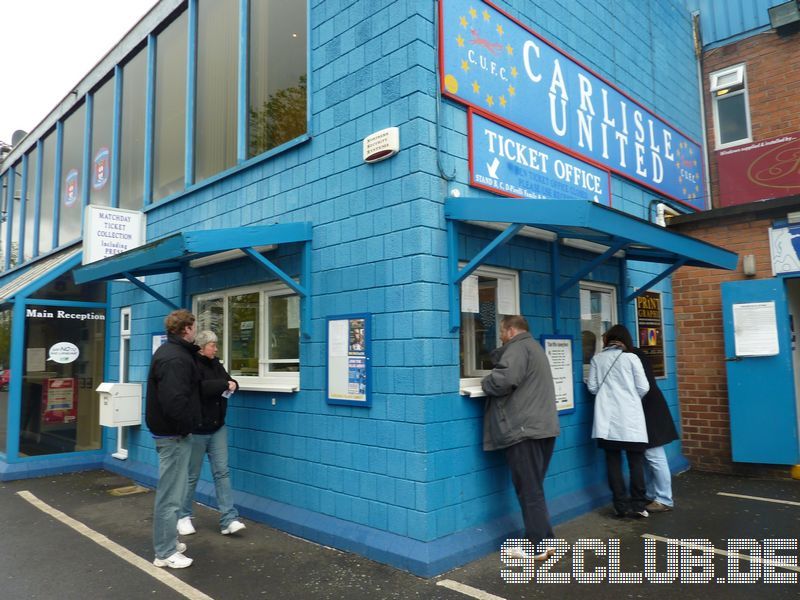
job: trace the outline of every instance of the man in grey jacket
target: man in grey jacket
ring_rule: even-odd
[[[500,333],[503,346],[495,351],[495,368],[482,381],[482,388],[487,396],[485,405],[483,446],[485,451],[504,449],[523,516],[526,536],[535,548],[544,539],[554,537],[543,489],[543,483],[554,448],[556,436],[560,433],[552,374],[547,357],[542,347],[530,334],[526,318],[516,315],[508,315],[501,320]],[[521,548],[511,548],[509,554],[513,558],[528,557]],[[549,551],[541,549],[534,559],[543,560],[549,556]]]

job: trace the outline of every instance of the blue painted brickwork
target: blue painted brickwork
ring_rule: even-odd
[[[148,211],[148,240],[181,230],[307,221],[313,222],[311,339],[301,344],[301,391],[292,395],[241,391],[232,398],[229,411],[231,473],[235,490],[362,527],[361,532],[396,534],[420,542],[445,543],[449,537],[481,526],[500,538],[510,533],[508,517],[518,509],[502,454],[481,451],[482,401],[458,395],[459,337],[448,329],[446,241],[442,202],[449,190],[437,167],[434,3],[404,0],[376,4],[365,0],[326,0],[312,3],[310,140]],[[497,3],[693,137],[700,138],[689,18],[678,2],[566,2],[517,0]],[[589,436],[593,409],[576,368],[576,412],[562,417],[562,431],[546,485],[549,499],[572,498],[584,491],[589,499],[550,504],[562,518],[604,500],[604,463]],[[373,314],[373,407],[328,406],[325,400],[325,320],[328,315],[364,312]],[[534,336],[554,331],[550,311],[550,254],[546,244],[520,236],[488,258],[488,264],[520,271],[521,311],[529,318]],[[128,284],[113,284],[111,328],[118,328],[118,308],[131,305],[133,320],[131,380],[145,381],[151,353],[151,334],[160,331],[167,309]],[[441,109],[443,170],[456,173],[453,187],[468,195],[466,116],[464,108],[444,100]],[[192,294],[270,279],[243,259],[189,278],[185,284]],[[389,126],[399,126],[402,150],[395,158],[373,165],[363,165],[361,140],[368,134]],[[651,193],[615,177],[611,184],[614,206],[646,219]],[[637,264],[622,283],[615,260],[586,278],[614,284],[628,292],[661,269]],[[145,426],[129,432],[130,465],[157,465],[153,444]],[[576,286],[563,294],[560,330],[580,341],[579,294]],[[464,225],[459,242],[459,259],[469,259],[496,234]],[[669,374],[662,387],[677,411],[673,322],[665,309]],[[300,249],[289,244],[269,256],[294,277],[299,274]],[[561,260],[565,280],[595,255],[564,247]],[[156,291],[178,301],[179,286],[175,276],[147,278]],[[449,549],[451,567],[474,551],[465,535]],[[108,378],[116,379],[119,352],[112,351]],[[666,308],[672,306],[669,282],[661,283]],[[114,432],[106,431],[106,448],[114,448]],[[120,346],[116,330],[111,330],[110,348]],[[580,365],[580,343],[575,344],[573,360]]]

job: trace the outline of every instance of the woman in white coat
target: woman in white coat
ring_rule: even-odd
[[[648,441],[646,423],[641,399],[649,391],[649,384],[639,358],[625,347],[623,327],[616,324],[603,335],[604,349],[592,358],[587,384],[590,392],[596,394],[592,437],[598,439],[598,446],[605,450],[609,485],[612,491],[614,508],[617,516],[647,517],[644,472],[644,454]],[[622,472],[621,459],[622,450],[626,452],[630,477],[630,495],[627,492]]]

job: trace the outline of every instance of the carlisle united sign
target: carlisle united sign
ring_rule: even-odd
[[[700,146],[603,79],[486,1],[478,0],[442,0],[440,20],[442,93],[458,101],[486,112],[567,152],[585,157],[593,163],[607,166],[610,170],[695,209],[705,209],[705,194]]]

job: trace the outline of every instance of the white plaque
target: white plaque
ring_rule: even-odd
[[[145,216],[142,212],[123,209],[89,205],[86,208],[84,221],[83,250],[82,264],[88,264],[132,249],[142,245],[145,241]]]
[[[775,303],[771,301],[758,303],[732,304],[733,315],[735,350],[736,356],[773,356],[779,354],[779,341],[778,336]]]

